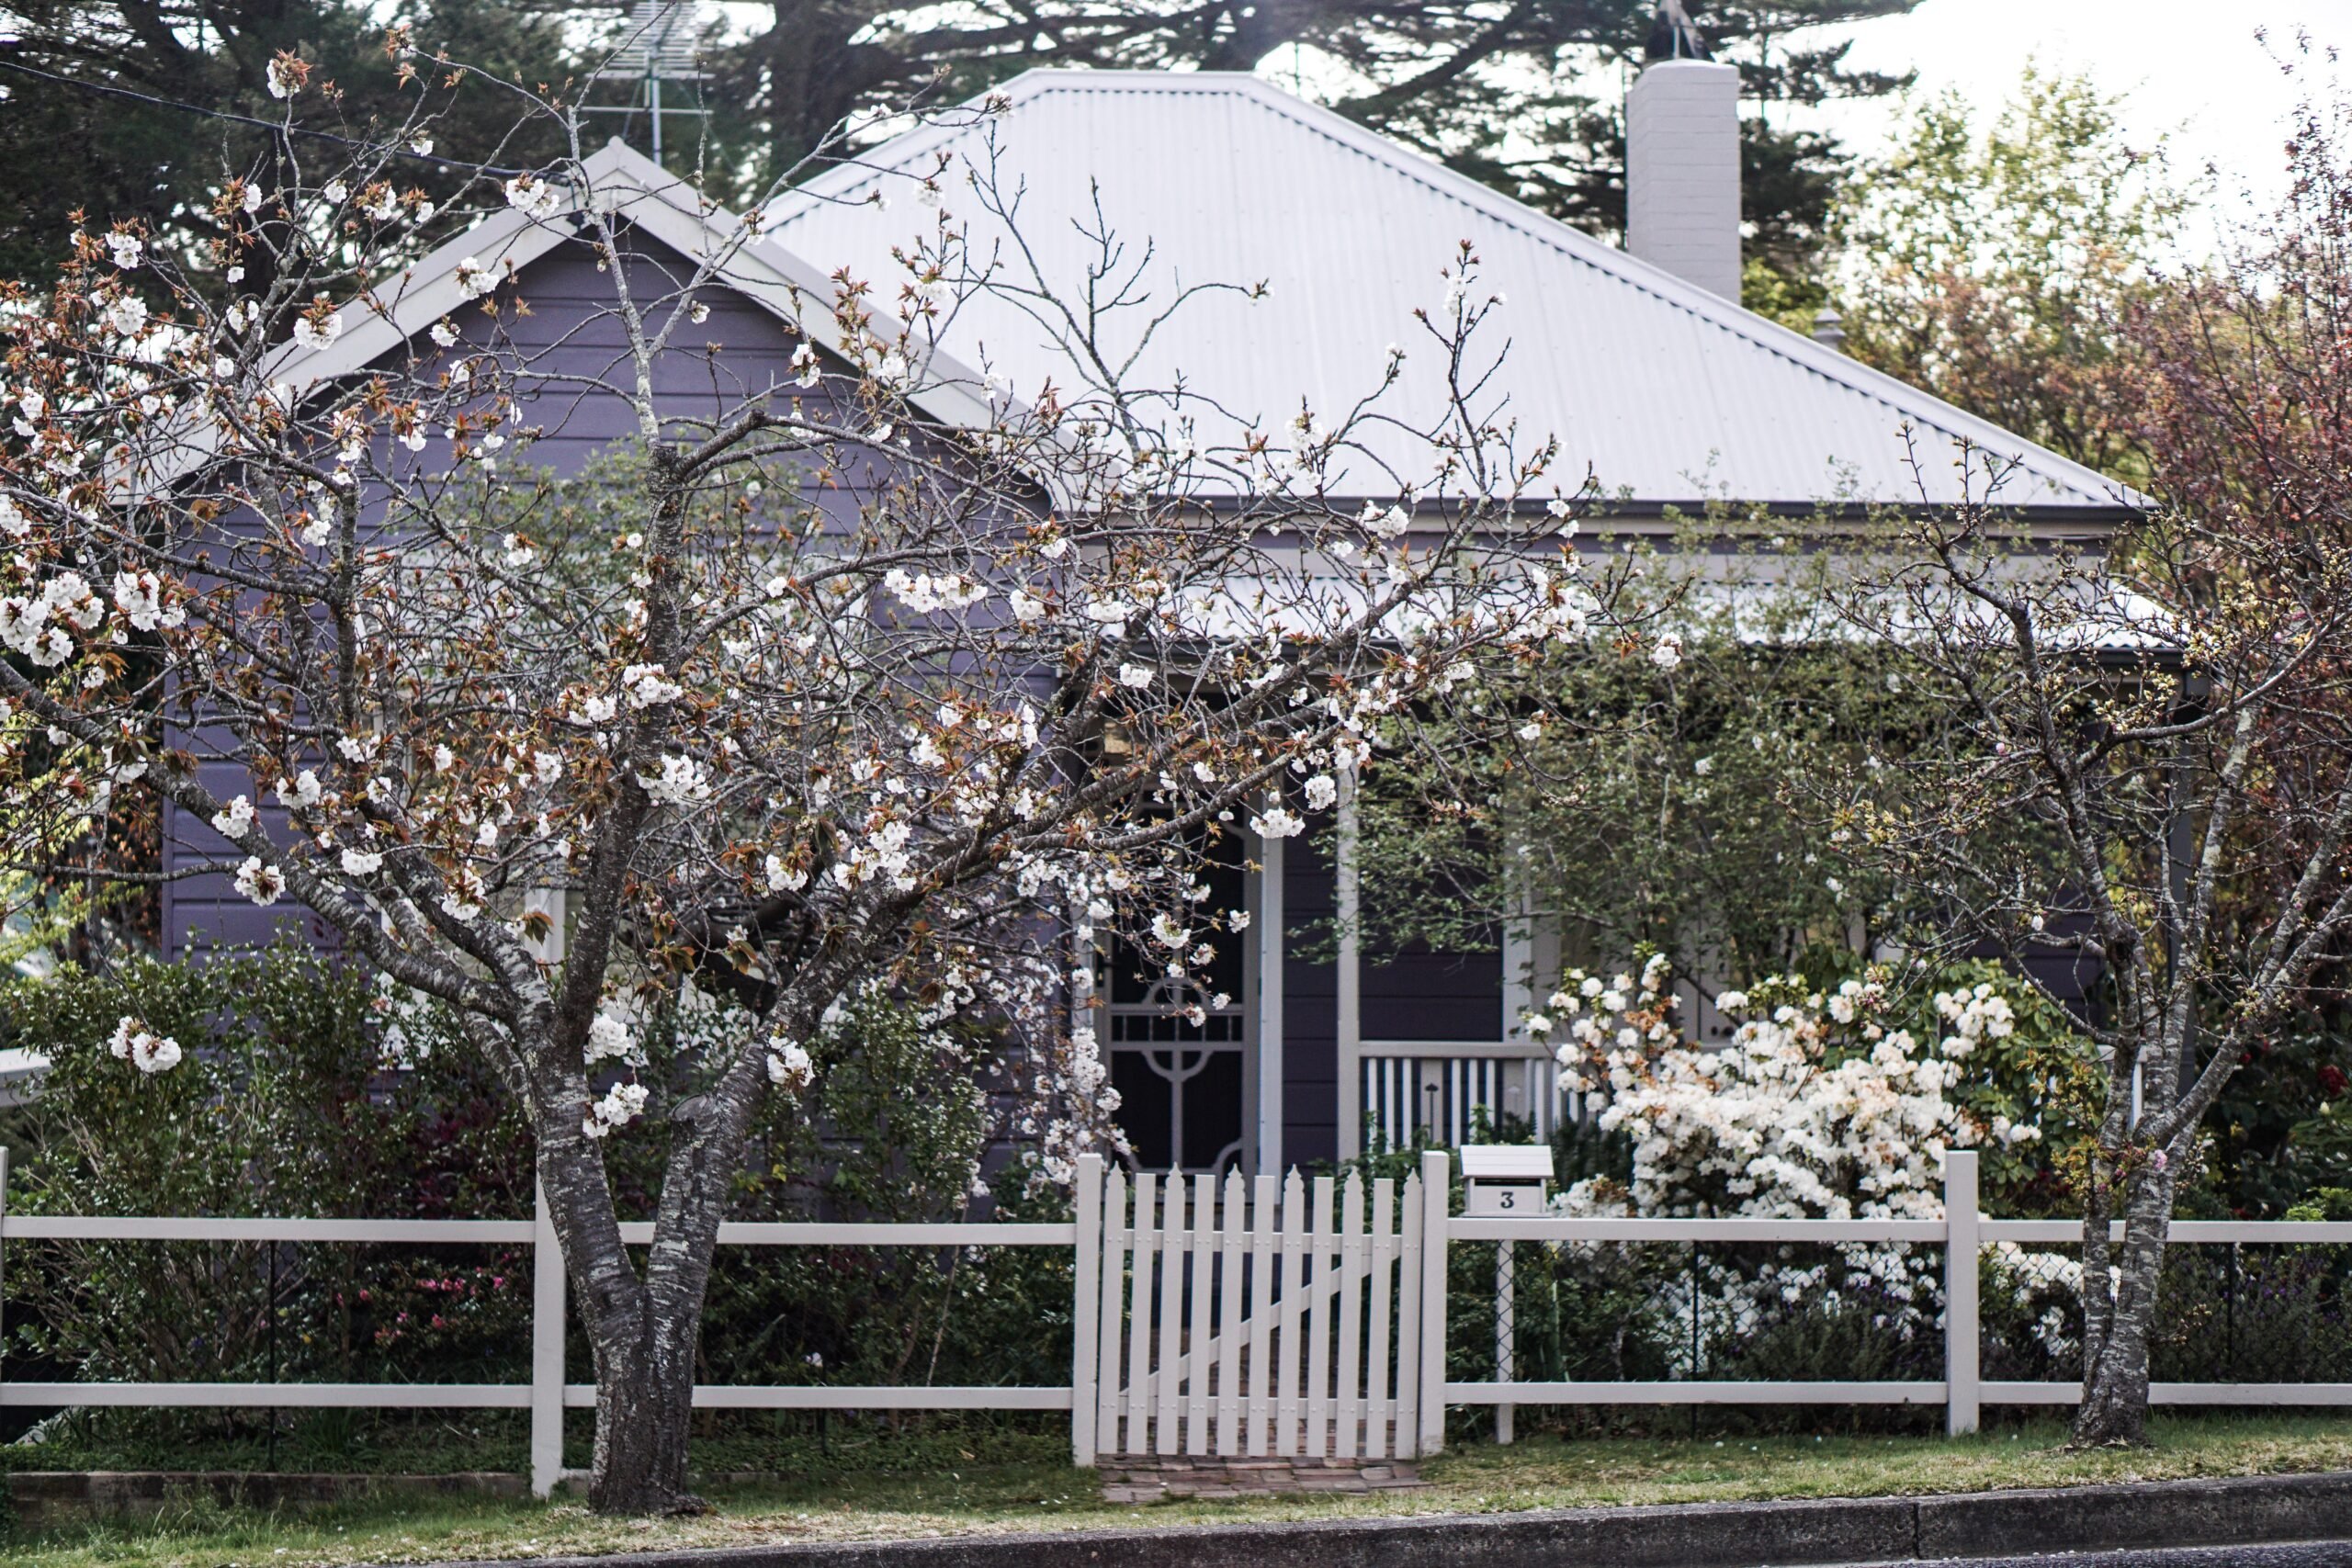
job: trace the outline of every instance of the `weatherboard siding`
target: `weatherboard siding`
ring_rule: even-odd
[[[600,273],[584,245],[561,246],[519,271],[515,291],[528,310],[501,309],[501,334],[529,367],[517,379],[521,420],[547,430],[519,460],[560,475],[576,474],[600,455],[639,434],[632,404],[623,394],[581,387],[579,379],[631,380],[625,331],[614,311],[610,275]],[[812,412],[832,406],[825,389],[804,392],[793,386],[789,363],[799,341],[777,316],[730,289],[707,288],[697,296],[710,308],[707,321],[679,323],[671,352],[657,362],[653,389],[665,420],[718,420],[771,387],[787,387]],[[327,922],[290,899],[264,909],[235,893],[225,874],[212,873],[164,883],[160,935],[166,957],[182,957],[225,946],[252,946],[290,934],[333,949],[340,942]],[[227,846],[207,823],[175,807],[165,808],[162,856],[166,874],[213,862]],[[686,275],[684,257],[647,240],[629,276],[633,293],[643,308],[658,308]],[[836,520],[846,520],[865,502],[874,469],[855,460],[840,474],[812,484],[806,496]],[[198,774],[220,796],[254,793],[241,768],[229,761],[204,761]],[[488,351],[491,324],[476,306],[451,316],[477,353]],[[444,464],[448,447],[436,433],[417,463]],[[285,815],[271,800],[256,799],[265,825],[281,829]],[[173,742],[184,746],[202,738],[177,731]],[[385,461],[406,455],[388,446],[379,456]],[[418,344],[428,358],[445,357],[427,344]]]

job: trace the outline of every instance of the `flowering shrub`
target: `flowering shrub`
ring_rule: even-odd
[[[1718,998],[1723,1011],[1746,1016],[1728,1047],[1718,1052],[1683,1043],[1668,1020],[1674,1006],[1662,961],[1652,959],[1638,979],[1622,975],[1613,986],[1577,973],[1550,1003],[1572,1019],[1560,1057],[1570,1085],[1601,1099],[1600,1125],[1632,1136],[1633,1165],[1626,1200],[1640,1213],[1730,1213],[1783,1217],[1918,1217],[1939,1213],[1939,1156],[1945,1146],[1973,1142],[1976,1130],[1947,1095],[1970,1039],[1959,1033],[1927,1050],[1908,1029],[1887,1028],[1888,989],[1883,974],[1849,981],[1828,996],[1779,977]],[[1967,1024],[1978,1032],[2007,1027],[1981,1004]]]
[[[1881,965],[1826,987],[1792,974],[1717,996],[1718,1010],[1741,1021],[1728,1046],[1715,1051],[1682,1041],[1665,959],[1652,955],[1640,972],[1606,981],[1576,969],[1523,1027],[1541,1037],[1559,1033],[1563,1087],[1590,1095],[1602,1131],[1624,1133],[1633,1147],[1623,1199],[1638,1213],[1888,1218],[1939,1216],[1942,1150],[1968,1146],[2023,1162],[2042,1140],[2041,1115],[2054,1109],[2052,1034],[2060,1056],[2071,1043],[2016,982],[1983,966],[1963,969],[1923,1008],[1895,988],[1894,973]],[[1577,1202],[1613,1199],[1614,1182],[1586,1182]],[[2034,1025],[2032,1040],[2019,1041],[2020,1008]]]
[[[1585,1178],[1557,1200],[1565,1213],[1821,1218],[1940,1218],[1943,1153],[1970,1146],[2020,1161],[2042,1140],[2036,1102],[2012,1071],[2021,1009],[2044,1026],[2017,981],[1976,967],[1957,971],[1922,1004],[1884,965],[1824,987],[1788,974],[1716,997],[1718,1010],[1741,1021],[1727,1046],[1708,1050],[1681,1039],[1667,961],[1652,955],[1639,971],[1606,979],[1574,970],[1524,1026],[1537,1035],[1559,1035],[1563,1087],[1588,1094],[1600,1132],[1625,1139],[1629,1163],[1623,1175]],[[1940,1310],[1940,1258],[1898,1245],[1845,1244],[1826,1250],[1781,1247],[1710,1259],[1697,1282],[1717,1320],[1747,1340],[1795,1335],[1798,1321],[1860,1315],[1853,1331],[1826,1339],[1859,1354],[1852,1332],[1898,1347],[1933,1328]],[[2040,1302],[2030,1325],[2049,1348],[2059,1351],[2074,1320],[2062,1305],[2078,1283],[2067,1260],[2007,1249],[1987,1260],[1996,1278],[2019,1280],[2014,1297]],[[1663,1292],[1659,1309],[1669,1315],[1688,1310],[1689,1280]]]

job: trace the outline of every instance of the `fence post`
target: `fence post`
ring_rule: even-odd
[[[566,1284],[563,1261],[543,1187],[535,1184],[533,1331],[532,1349],[530,1460],[532,1494],[541,1498],[548,1497],[561,1477],[564,1404]]]
[[[1949,1150],[1945,1157],[1946,1258],[1945,1262],[1947,1420],[1948,1437],[1976,1432],[1979,1423],[1981,1341],[1979,1288],[1979,1156],[1975,1150]]]
[[[1419,1456],[1427,1457],[1442,1452],[1444,1438],[1447,1321],[1448,1222],[1452,1184],[1451,1154],[1442,1148],[1424,1151],[1421,1163],[1422,1190],[1421,1313],[1419,1379],[1420,1390]]]
[[[1515,1265],[1514,1242],[1505,1240],[1498,1243],[1496,1285],[1496,1382],[1504,1385],[1515,1381]],[[1505,1447],[1515,1441],[1515,1404],[1499,1402],[1495,1408],[1495,1442]]]
[[[1074,1198],[1075,1213],[1071,1443],[1075,1467],[1092,1468],[1097,1457],[1096,1412],[1100,1374],[1098,1343],[1103,1214],[1102,1188],[1103,1162],[1100,1154],[1089,1153],[1080,1156],[1076,1168]]]

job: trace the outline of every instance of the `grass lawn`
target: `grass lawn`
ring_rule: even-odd
[[[480,1501],[356,1504],[284,1514],[224,1510],[208,1499],[167,1506],[153,1516],[17,1537],[0,1553],[23,1568],[340,1564],[626,1551],[667,1547],[1427,1513],[1483,1512],[1572,1506],[1908,1494],[2146,1479],[2352,1469],[2352,1417],[2161,1418],[2151,1450],[2067,1454],[2056,1423],[2005,1429],[1959,1442],[1916,1437],[1532,1439],[1510,1448],[1475,1445],[1427,1463],[1430,1490],[1404,1496],[1329,1497],[1114,1507],[1100,1502],[1091,1475],[1055,1462],[1046,1438],[1001,1442],[966,1461],[960,1450],[918,1467],[847,1470],[789,1484],[714,1491],[715,1513],[687,1520],[605,1520],[566,1500],[546,1505]]]

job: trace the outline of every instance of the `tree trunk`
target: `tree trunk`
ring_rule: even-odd
[[[2140,1446],[2147,1442],[2150,1342],[2174,1193],[2168,1172],[2145,1165],[2128,1177],[2123,1215],[2124,1235],[2120,1249],[2104,1241],[2105,1219],[2096,1204],[2086,1232],[2084,1280],[2086,1333],[2083,1393],[2070,1440],[2074,1447]]]
[[[697,1324],[681,1333],[649,1322],[635,1342],[596,1348],[595,1362],[598,1398],[589,1498],[592,1508],[602,1514],[652,1516],[700,1510],[702,1504],[688,1486],[687,1459]]]
[[[594,1352],[598,1401],[590,1500],[599,1513],[639,1515],[698,1511],[702,1505],[687,1485],[687,1455],[701,1318],[717,1237],[741,1161],[752,1103],[766,1084],[763,1054],[746,1046],[708,1090],[683,1102],[665,1119],[673,1139],[662,1180],[652,1240],[640,1273],[625,1245],[600,1149],[569,1120],[585,1094],[558,1076],[538,1096],[542,1102],[564,1106],[563,1120],[542,1130],[537,1166],[581,1316]]]

